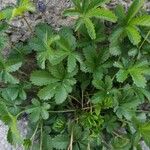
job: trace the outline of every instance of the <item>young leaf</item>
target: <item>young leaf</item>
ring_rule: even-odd
[[[145,1],[146,0],[134,0],[128,11],[127,18],[127,22],[130,22],[131,21],[134,16],[135,18],[135,16],[139,10],[143,5]]]

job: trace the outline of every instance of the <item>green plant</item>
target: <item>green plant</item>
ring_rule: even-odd
[[[17,145],[18,144],[23,145],[26,150],[34,149],[39,150],[106,150],[136,150],[141,149],[140,141],[144,140],[149,147],[150,145],[150,91],[150,50],[149,52],[150,44],[149,32],[150,26],[150,17],[145,11],[141,9],[145,0],[134,0],[127,13],[121,5],[117,6],[114,13],[104,7],[108,0],[72,0],[75,8],[67,9],[64,13],[65,16],[75,16],[76,22],[74,27],[63,27],[57,32],[53,30],[51,26],[46,23],[39,23],[34,29],[29,26],[32,33],[30,37],[24,42],[20,42],[15,44],[9,43],[9,36],[6,31],[8,30],[14,17],[21,16],[27,21],[24,14],[25,12],[34,10],[34,6],[29,0],[19,0],[16,6],[11,7],[7,7],[0,11],[0,19],[2,20],[0,24],[0,50],[3,51],[10,46],[11,49],[10,54],[4,57],[2,52],[0,58],[0,119],[9,127],[8,140],[11,144]],[[26,137],[22,137],[19,132],[16,121],[26,115],[28,119],[28,133]],[[113,22],[110,27],[107,21]]]

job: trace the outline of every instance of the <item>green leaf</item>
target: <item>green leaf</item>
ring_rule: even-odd
[[[22,65],[22,62],[20,60],[14,59],[9,59],[6,63],[5,68],[7,69],[4,69],[8,72],[14,72],[18,70]]]
[[[120,23],[124,23],[123,22],[126,16],[125,10],[123,6],[121,5],[117,5],[117,7],[115,9],[115,13],[118,18],[118,22]]]
[[[133,19],[132,20],[130,23],[132,25],[136,25],[149,27],[150,25],[150,15],[142,15],[144,16],[139,16]]]
[[[76,59],[74,55],[69,55],[68,57],[67,64],[68,68],[68,72],[71,72],[75,70],[76,66]]]
[[[77,16],[77,18],[80,14],[78,10],[74,8],[71,8],[66,10],[63,12],[64,17],[65,16]]]
[[[133,45],[139,45],[137,44],[141,41],[141,37],[138,30],[135,28],[137,27],[129,26],[127,28],[126,26],[126,31],[129,39]]]
[[[45,100],[51,99],[55,94],[55,92],[57,89],[56,90],[57,86],[56,84],[52,84],[50,85],[49,85],[40,90],[38,93],[39,98]]]
[[[7,106],[4,104],[6,103],[0,102],[0,118],[7,126],[8,124],[9,129],[7,137],[9,143],[16,145],[17,144],[21,145],[23,141],[23,140],[19,132],[17,124],[17,120],[16,116],[13,116],[13,115],[9,113]]]
[[[65,101],[69,93],[72,92],[73,85],[77,82],[76,81],[74,78],[75,73],[76,75],[76,70],[73,71],[69,73],[65,69],[62,65],[57,65],[59,66],[51,66],[49,69],[50,72],[42,71],[37,71],[32,73],[31,77],[30,81],[31,80],[33,84],[40,86],[46,85],[46,86],[39,90],[38,95],[40,99],[46,100],[50,99],[54,97],[57,104],[59,104]]]
[[[109,2],[111,0],[92,0],[91,3],[90,3],[88,8],[90,9],[99,7],[100,6],[104,4]]]
[[[128,72],[125,70],[119,70],[117,74],[116,75],[117,81],[123,83],[128,77]]]
[[[55,41],[59,40],[59,36],[54,34],[51,27],[49,26],[45,23],[39,23],[35,28],[35,37],[32,38],[29,43],[30,48],[36,51],[37,51],[37,59],[39,66],[43,69],[45,69],[46,61],[48,60],[50,62],[52,60],[54,51],[53,50],[53,46],[52,46]]]
[[[66,88],[61,85],[61,87],[60,85],[57,89],[57,91],[55,95],[55,100],[57,104],[59,104],[63,103],[66,99],[68,95],[68,93],[66,89]]]
[[[89,35],[91,38],[91,39],[95,39],[96,37],[95,28],[93,23],[92,22],[89,18],[84,18],[84,22]]]
[[[128,11],[127,17],[127,21],[128,23],[132,20],[133,16],[134,18],[135,16],[140,9],[143,5],[145,1],[146,0],[134,0]]]
[[[113,144],[112,142],[113,149],[111,150],[129,150],[131,147],[131,143],[129,139],[125,137],[120,138],[118,137],[117,137],[113,139]]]
[[[40,120],[41,119],[47,120],[49,118],[49,114],[48,110],[50,109],[50,105],[47,103],[41,103],[36,99],[32,99],[32,105],[26,108],[26,112],[31,115],[30,116],[30,117],[32,121],[32,122],[36,122]]]
[[[94,17],[102,19],[107,21],[116,22],[117,20],[117,16],[116,18],[115,14],[113,14],[110,10],[102,8],[94,8],[90,10],[89,11],[87,14],[88,17]]]
[[[11,74],[7,72],[3,72],[3,76],[2,81],[4,81],[6,83],[16,84],[19,83],[19,80],[11,75]]]
[[[100,79],[102,78],[104,73],[110,66],[110,62],[108,61],[109,55],[108,50],[106,49],[102,50],[98,52],[94,49],[96,48],[94,48],[90,46],[90,47],[85,48],[83,51],[83,53],[85,57],[85,63],[84,61],[85,68],[85,72],[93,73],[93,77],[96,78]]]
[[[13,10],[13,7],[8,7],[4,8],[4,9],[0,11],[0,20],[2,20],[7,19],[7,20],[11,19]]]
[[[18,4],[13,10],[12,15],[12,19],[14,17],[23,15],[24,13],[28,11],[33,12],[35,11],[35,7],[33,3],[29,0],[19,0]]]
[[[55,136],[52,140],[53,149],[54,148],[59,150],[63,150],[67,149],[67,147],[69,143],[69,139],[68,135],[60,135],[62,134]]]
[[[50,73],[45,71],[39,71],[41,70],[32,72],[30,79],[30,80],[32,83],[33,84],[39,86],[48,85],[48,84],[57,82],[57,79],[54,79]]]
[[[139,129],[139,131],[141,134],[144,140],[149,147],[150,145],[150,123],[148,122],[143,124],[142,124]]]
[[[0,42],[0,51],[3,50],[6,46],[7,48],[8,42],[9,40],[7,35],[3,33],[1,33]]]

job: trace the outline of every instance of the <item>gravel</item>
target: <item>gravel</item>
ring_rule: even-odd
[[[62,15],[61,15],[64,9],[69,7],[73,4],[70,3],[70,0],[42,0],[47,4],[47,8],[45,13],[43,14],[37,11],[37,13],[35,14],[26,14],[26,17],[29,22],[29,24],[33,27],[40,22],[42,22],[46,21],[57,30],[62,26],[67,25],[73,24],[74,20],[73,18],[63,18]],[[16,18],[12,23],[13,26],[15,26],[11,28],[9,32],[11,32],[11,41],[15,43],[15,42],[27,40],[26,39],[29,37],[30,33],[27,25],[25,21],[21,18]],[[23,150],[23,148],[21,147],[17,147],[15,148],[8,143],[7,140],[7,134],[8,128],[1,120],[0,122],[0,150]],[[117,5],[116,4],[120,3],[123,4],[126,9],[128,8],[132,1],[133,0],[111,0],[111,2],[108,6],[112,8]],[[26,128],[27,124],[27,120],[25,119],[23,119],[18,122],[19,131],[20,129],[22,136],[26,137],[27,132]],[[15,4],[16,0],[0,0],[0,10],[4,7],[6,6]],[[150,12],[150,2],[147,1],[147,2],[144,7]],[[144,142],[141,142],[143,149],[144,150],[150,150],[146,145]],[[35,2],[38,0],[34,0]]]

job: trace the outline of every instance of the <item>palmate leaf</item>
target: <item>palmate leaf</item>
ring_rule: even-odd
[[[56,43],[58,47],[58,49],[53,55],[53,59],[52,57],[51,63],[54,65],[56,65],[63,61],[65,59],[67,59],[67,68],[68,72],[71,72],[75,70],[77,66],[77,62],[82,63],[82,58],[80,54],[76,51],[76,45],[77,47],[76,39],[73,35],[73,31],[71,29],[67,28],[62,28],[59,33],[60,38],[61,39],[56,42]]]
[[[52,53],[53,55],[53,49],[52,44],[59,39],[59,36],[54,34],[51,27],[44,23],[39,23],[35,28],[35,37],[34,37],[30,40],[29,45],[34,51],[37,51],[37,59],[39,66],[43,69],[45,68],[46,60],[51,61],[52,57],[53,59]]]
[[[10,73],[13,72],[17,71],[22,65],[22,62],[20,60],[14,59],[10,59],[7,61],[1,61],[0,64],[0,80],[5,82],[6,83],[10,83],[14,84],[19,83],[19,80],[12,76]]]
[[[113,32],[116,33],[119,31],[120,28],[122,28],[122,31],[120,35],[118,33],[119,37],[116,37],[117,39],[115,43],[117,43],[117,41],[120,41],[120,37],[123,41],[127,36],[133,45],[138,45],[141,40],[140,29],[137,27],[140,26],[149,26],[148,20],[150,19],[149,16],[150,15],[145,15],[137,17],[135,17],[138,12],[144,3],[145,0],[134,0],[127,13],[127,15],[126,16],[125,12],[121,6],[118,6],[116,9],[116,15],[120,18],[118,19],[119,23],[116,29],[117,30]],[[110,47],[114,47],[114,49],[110,48],[112,49],[111,51],[113,54],[113,50],[115,50],[116,45],[114,46],[114,39],[111,43]],[[115,34],[112,36],[115,37]],[[147,25],[146,24],[147,22]]]
[[[99,52],[95,50],[95,47],[94,49],[91,45],[90,47],[85,48],[83,51],[85,57],[85,61],[83,65],[86,67],[83,67],[85,72],[93,73],[93,77],[99,79],[101,79],[103,77],[103,73],[110,67],[110,63],[111,62],[107,61],[109,57],[109,53],[107,49],[101,50]]]
[[[66,16],[76,16],[77,18],[76,26],[76,30],[77,30],[83,25],[85,25],[86,28],[88,33],[92,40],[96,38],[95,28],[93,23],[91,19],[94,17],[102,19],[107,21],[116,22],[117,20],[116,16],[110,11],[106,9],[100,8],[98,7],[101,5],[106,2],[108,1],[106,0],[93,0],[95,1],[88,0],[84,0],[80,2],[78,1],[73,1],[75,4],[75,8],[72,8],[65,11],[64,14]]]
[[[25,88],[23,85],[16,84],[18,85],[10,86],[12,87],[3,88],[2,91],[2,96],[4,100],[5,98],[5,100],[10,102],[11,99],[12,103],[16,100],[18,99],[21,100],[25,100],[27,96],[25,90],[26,86]]]
[[[74,75],[76,74],[76,70],[70,73],[64,70],[62,66],[53,66],[55,67],[50,67],[50,74],[49,72],[41,71],[37,71],[32,73],[31,78],[32,83],[36,85],[41,86],[46,85],[45,87],[41,89],[38,93],[38,97],[39,95],[40,99],[47,100],[52,98],[53,97],[55,98],[55,102],[58,104],[59,104],[63,103],[66,99],[69,93],[72,92],[72,88],[73,86],[76,82],[75,78],[74,80]],[[41,79],[41,83],[40,81],[37,81]]]
[[[136,86],[144,88],[146,86],[146,82],[147,82],[144,75],[150,75],[150,70],[149,65],[147,61],[140,61],[142,62],[138,62],[130,66],[129,65],[127,69],[125,66],[125,68],[121,65],[119,65],[115,64],[115,67],[120,68],[120,69],[116,75],[118,83],[119,82],[124,82],[127,78],[129,74],[131,76],[133,81]]]
[[[26,111],[29,115],[30,113],[30,117],[32,121],[32,122],[36,122],[40,120],[40,119],[44,119],[45,120],[49,118],[49,114],[48,109],[50,109],[50,105],[47,103],[40,103],[37,99],[33,99],[32,101],[32,105],[27,108]]]

